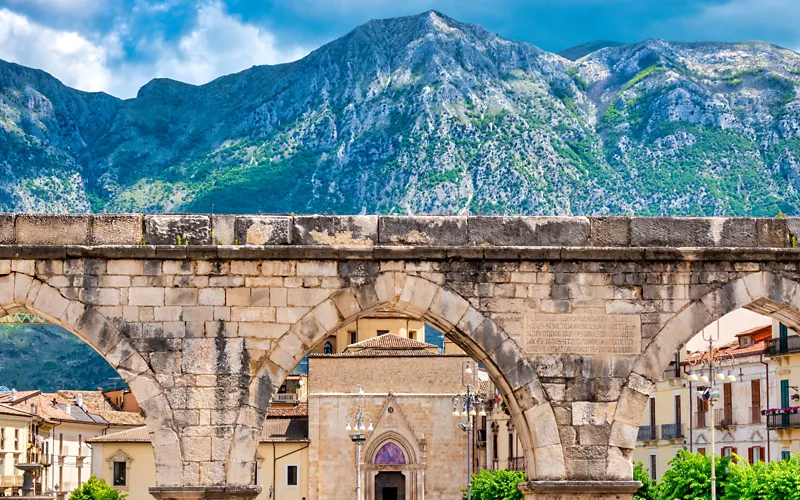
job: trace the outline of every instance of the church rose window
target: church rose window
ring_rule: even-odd
[[[396,444],[389,442],[381,447],[375,458],[375,464],[398,465],[406,464],[406,459],[401,449]]]

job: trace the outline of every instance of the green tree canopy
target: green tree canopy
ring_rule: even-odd
[[[98,479],[96,476],[92,475],[81,487],[74,490],[69,498],[72,500],[124,500],[127,496],[114,489],[103,480]]]
[[[658,500],[705,500],[711,498],[711,460],[709,455],[702,455],[698,453],[691,453],[685,450],[679,450],[677,456],[669,462],[670,467],[664,474],[658,488]],[[731,457],[716,457],[716,489],[718,498],[724,498],[725,486],[728,476],[728,468],[731,461]]]
[[[506,470],[498,470],[494,471],[486,470],[482,470],[472,476],[472,500],[523,500],[522,492],[518,489],[517,484],[525,481],[525,473]],[[466,490],[463,490],[464,494],[463,499],[467,499]]]

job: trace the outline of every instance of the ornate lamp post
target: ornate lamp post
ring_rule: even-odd
[[[463,394],[459,394],[453,397],[453,417],[465,417],[464,423],[458,423],[458,427],[467,434],[467,499],[471,500],[471,483],[472,461],[471,452],[473,423],[473,419],[476,415],[483,416],[487,416],[484,408],[485,400],[475,392],[471,384],[474,380],[473,362],[468,360],[462,363],[462,384],[466,389]],[[461,406],[461,412],[458,411]]]
[[[362,411],[362,399],[365,393],[364,387],[361,383],[356,386],[356,411],[346,414],[346,425],[345,429],[349,432],[354,431],[350,436],[351,440],[356,444],[356,469],[357,475],[356,496],[356,500],[361,500],[361,448],[366,438],[365,432],[370,432],[374,430],[373,424],[374,419],[371,413]]]
[[[719,339],[719,322],[716,321],[716,335],[710,333],[706,335],[703,331],[702,337],[708,344],[707,350],[702,353],[699,359],[690,361],[692,367],[688,379],[691,383],[699,381],[710,386],[696,392],[698,397],[704,401],[708,401],[711,411],[710,421],[711,431],[711,500],[716,500],[715,426],[714,404],[719,400],[719,390],[717,386],[717,382],[735,382],[736,378],[730,368],[734,360],[733,355],[714,347],[713,343]],[[696,365],[700,373],[699,377],[695,369]],[[725,372],[724,364],[729,366]]]

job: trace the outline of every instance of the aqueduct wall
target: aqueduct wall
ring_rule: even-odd
[[[269,401],[291,368],[330,332],[378,307],[391,307],[433,324],[485,365],[509,406],[528,461],[526,498],[626,498],[635,489],[629,460],[649,391],[678,348],[715,319],[742,306],[771,315],[792,326],[800,326],[800,255],[794,235],[800,233],[800,219],[567,217],[456,217],[140,215],[57,216],[0,215],[0,306],[7,311],[25,308],[73,331],[102,354],[130,386],[146,414],[157,463],[156,498],[252,498],[256,443]]]

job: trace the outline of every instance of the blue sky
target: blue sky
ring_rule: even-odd
[[[507,38],[528,42],[547,50],[556,51],[591,40],[604,39],[631,42],[653,37],[684,41],[712,40],[717,41],[764,40],[793,49],[800,49],[800,0],[502,0],[482,1],[460,0],[31,0],[0,0],[0,59],[44,69],[69,85],[86,91],[104,91],[123,98],[134,97],[138,89],[153,77],[167,77],[198,84],[258,64],[273,64],[298,59],[320,45],[338,37],[370,19],[410,15],[434,9],[462,21],[478,23]]]

